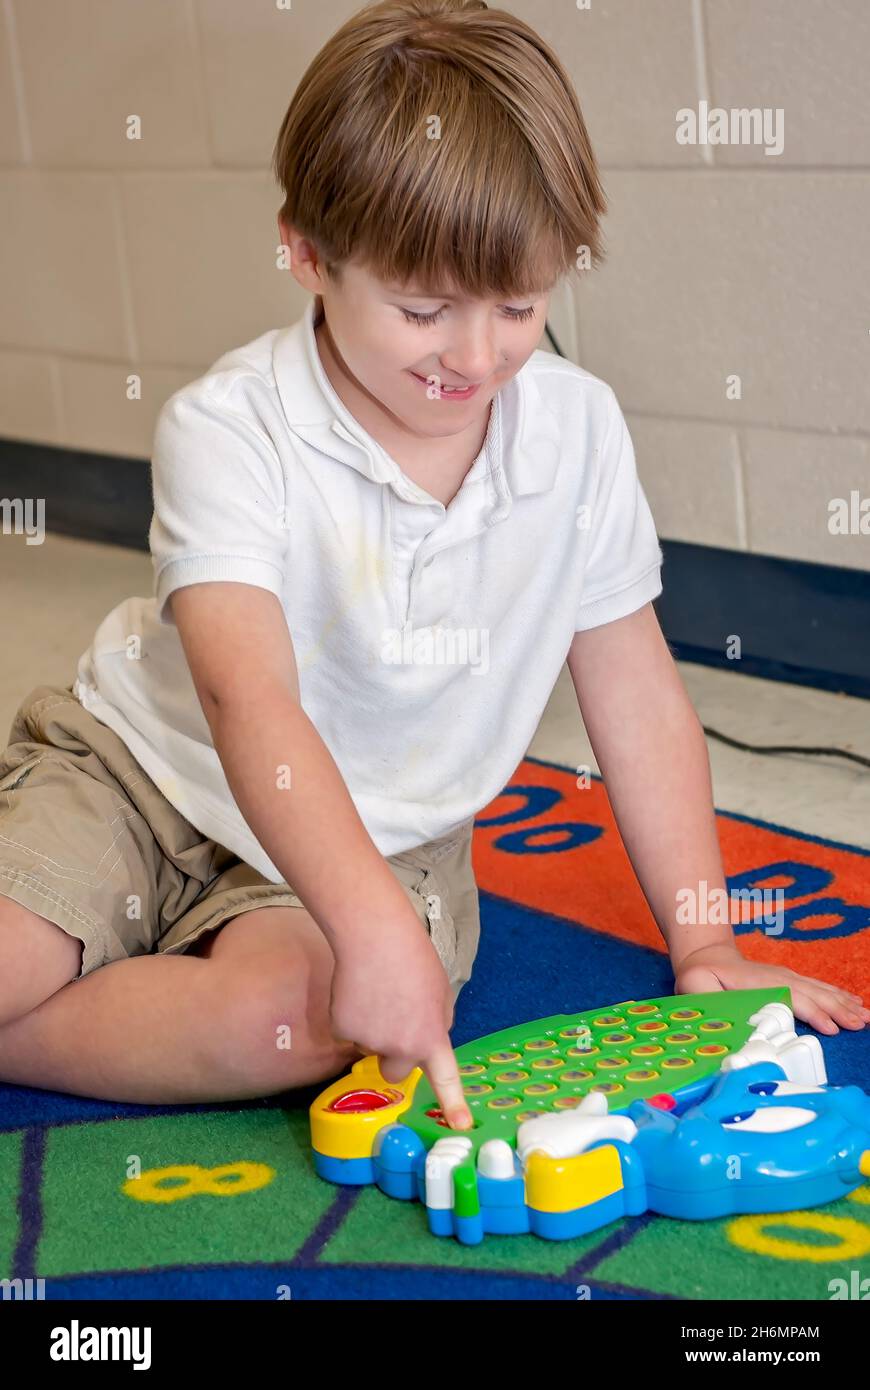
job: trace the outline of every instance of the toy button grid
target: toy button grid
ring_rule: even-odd
[[[466,1096],[473,1109],[484,1108],[489,1117],[501,1113],[518,1123],[547,1110],[573,1108],[590,1090],[620,1097],[620,1104],[632,1097],[626,1093],[659,1079],[663,1088],[685,1084],[699,1059],[706,1060],[727,1054],[728,1044],[715,1040],[716,1035],[727,1033],[735,1025],[724,1018],[704,1018],[702,1011],[688,1007],[663,1012],[656,1004],[627,1005],[619,1012],[603,1012],[564,1028],[521,1040],[496,1052],[482,1053],[458,1065]],[[432,1119],[441,1117],[440,1108],[434,1107],[426,1112]]]

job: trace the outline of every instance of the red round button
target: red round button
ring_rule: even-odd
[[[344,1093],[336,1098],[328,1108],[332,1111],[342,1113],[361,1113],[378,1110],[395,1103],[401,1097],[397,1092],[393,1097],[377,1091],[369,1089],[361,1089]]]
[[[655,1107],[664,1111],[672,1111],[676,1106],[676,1101],[673,1095],[666,1093],[661,1093],[647,1099],[647,1103]]]

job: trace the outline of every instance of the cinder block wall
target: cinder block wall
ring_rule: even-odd
[[[560,291],[550,319],[567,355],[614,385],[628,417],[643,478],[662,537],[869,569],[870,536],[831,533],[830,500],[870,497],[870,276],[866,265],[870,216],[870,5],[864,0],[570,0],[513,0],[507,4],[553,43],[575,81],[606,180],[608,263],[578,289]],[[273,141],[295,84],[324,38],[360,6],[345,0],[0,0],[0,436],[147,458],[156,414],[165,397],[228,349],[299,315],[306,300],[291,277],[276,270],[278,192],[267,169]],[[759,109],[781,123],[782,153],[768,155],[764,143],[679,143],[678,111]],[[141,139],[127,138],[131,116],[141,121]]]

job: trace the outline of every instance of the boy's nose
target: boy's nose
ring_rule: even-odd
[[[499,363],[499,354],[492,343],[482,340],[459,344],[440,354],[440,374],[446,384],[461,385],[471,385],[483,383],[495,372]]]

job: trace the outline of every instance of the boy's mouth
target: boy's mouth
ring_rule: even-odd
[[[437,395],[433,398],[443,400],[464,401],[472,398],[479,388],[479,384],[461,388],[455,388],[433,385],[433,390],[437,390]],[[420,383],[428,389],[430,380],[411,370],[410,374]]]

